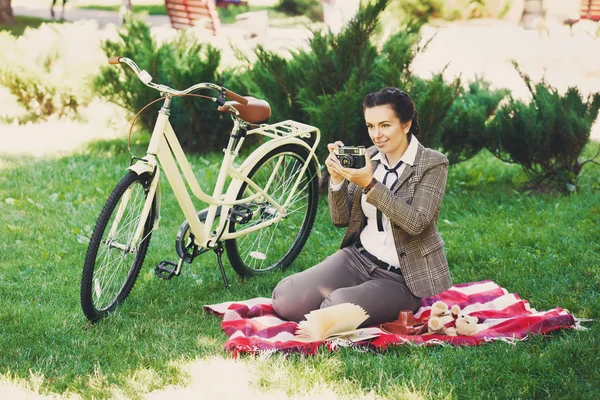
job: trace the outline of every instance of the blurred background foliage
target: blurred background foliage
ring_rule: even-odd
[[[421,37],[421,27],[431,18],[466,18],[505,15],[514,3],[510,1],[456,0],[444,2],[437,0],[416,1],[372,0],[365,2],[354,18],[338,34],[316,29],[307,46],[283,54],[258,46],[250,53],[237,52],[238,66],[223,64],[221,51],[186,31],[158,43],[147,24],[135,17],[123,24],[116,37],[104,38],[90,33],[95,27],[83,24],[44,24],[17,37],[6,33],[0,35],[0,43],[5,50],[0,55],[0,81],[28,111],[26,119],[73,115],[95,95],[118,105],[133,114],[158,97],[155,91],[143,85],[128,69],[102,65],[102,57],[117,54],[132,58],[158,82],[182,89],[201,81],[218,83],[237,91],[267,100],[272,108],[272,121],[292,119],[317,126],[323,135],[317,154],[324,159],[327,143],[340,139],[350,145],[371,145],[363,119],[362,100],[367,93],[389,86],[400,87],[412,97],[418,110],[421,132],[418,138],[423,145],[442,151],[452,163],[462,162],[487,149],[503,161],[520,164],[533,184],[556,184],[565,189],[575,185],[579,173],[587,161],[580,158],[583,147],[588,141],[600,102],[598,94],[585,99],[574,87],[562,95],[544,81],[537,83],[521,74],[534,99],[528,104],[514,100],[506,89],[494,88],[480,77],[470,82],[459,76],[449,79],[443,69],[428,78],[414,76],[411,69],[416,56],[427,48],[429,42]],[[232,126],[229,116],[215,112],[215,107],[200,99],[174,98],[171,122],[185,150],[200,153],[220,151]],[[276,7],[280,12],[307,15],[318,20],[319,2],[315,0],[281,0]],[[142,131],[151,132],[158,104],[140,115],[139,126]],[[76,66],[68,60],[82,47],[99,49]],[[390,18],[400,21],[395,24],[381,23]],[[464,11],[460,16],[454,15],[457,9]]]

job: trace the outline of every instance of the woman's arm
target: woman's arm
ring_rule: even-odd
[[[333,190],[329,189],[328,194],[328,198],[330,214],[334,226],[339,227],[346,227],[348,226],[352,203],[351,198],[348,193],[348,188],[349,184],[347,180],[344,180],[342,187],[338,190]]]
[[[339,227],[347,227],[349,223],[350,212],[352,205],[352,200],[348,193],[348,186],[349,182],[337,171],[340,166],[338,158],[334,154],[334,150],[344,145],[340,140],[327,145],[328,149],[330,153],[326,159],[325,164],[330,175],[328,198],[330,214],[334,226]],[[342,185],[333,190],[331,188],[332,184],[336,186]]]
[[[447,177],[448,165],[447,159],[444,156],[439,163],[434,163],[423,175],[421,180],[417,185],[411,205],[408,204],[384,185],[378,182],[369,192],[366,197],[366,201],[372,204],[384,213],[390,220],[394,224],[411,235],[419,235],[426,227],[430,225],[439,208],[444,194]]]

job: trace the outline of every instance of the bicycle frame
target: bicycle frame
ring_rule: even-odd
[[[220,240],[233,239],[277,223],[285,216],[286,209],[293,198],[309,163],[313,160],[319,165],[315,152],[320,139],[320,132],[317,128],[290,120],[271,125],[261,125],[257,128],[247,131],[248,123],[232,115],[234,124],[212,195],[207,195],[201,188],[169,121],[171,97],[167,97],[159,113],[145,157],[128,168],[139,175],[148,172],[152,178],[143,210],[132,243],[139,243],[155,196],[157,197],[157,207],[158,213],[152,230],[157,230],[160,218],[160,170],[163,170],[194,236],[196,245],[202,248],[214,248]],[[247,177],[253,166],[264,156],[274,149],[285,144],[297,144],[307,149],[309,154],[284,203],[279,205],[269,194],[271,178],[264,187],[260,187]],[[227,232],[230,209],[236,205],[246,203],[256,199],[269,202],[278,212],[276,217],[235,232]],[[270,139],[253,151],[237,169],[233,164],[247,135],[260,134]],[[196,198],[209,205],[205,222],[200,221],[188,189],[188,187]],[[123,200],[112,227],[111,232],[119,223],[120,217],[127,204],[127,200]],[[247,197],[235,200],[244,183],[252,193]],[[300,139],[310,138],[314,133],[315,137],[314,145],[309,146],[307,142]],[[212,228],[217,219],[217,211],[220,206],[221,210],[216,230]],[[228,177],[232,179],[224,193],[225,184]],[[320,168],[316,169],[320,176]]]

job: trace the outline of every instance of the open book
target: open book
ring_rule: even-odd
[[[369,316],[362,307],[351,303],[344,303],[337,305],[312,311],[305,315],[306,320],[299,322],[299,326],[296,332],[296,339],[302,341],[324,341],[342,337],[354,342],[363,340],[378,336],[382,331],[378,328],[368,328],[356,329],[360,324],[366,320]]]

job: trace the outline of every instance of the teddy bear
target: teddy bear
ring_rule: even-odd
[[[471,336],[476,334],[483,330],[483,326],[480,324],[478,324],[478,318],[474,316],[469,315],[465,313],[461,313],[456,320],[455,325],[456,334],[461,335],[467,336]]]
[[[478,322],[478,318],[461,311],[459,305],[453,305],[449,310],[446,303],[439,300],[432,304],[430,318],[427,325],[429,334],[434,334],[452,336],[461,335],[470,336],[482,331],[482,326]]]
[[[455,305],[448,309],[448,305],[442,301],[437,301],[432,304],[430,317],[427,325],[428,327],[428,331],[432,334],[452,335],[456,335],[455,322],[460,312],[460,306]]]

